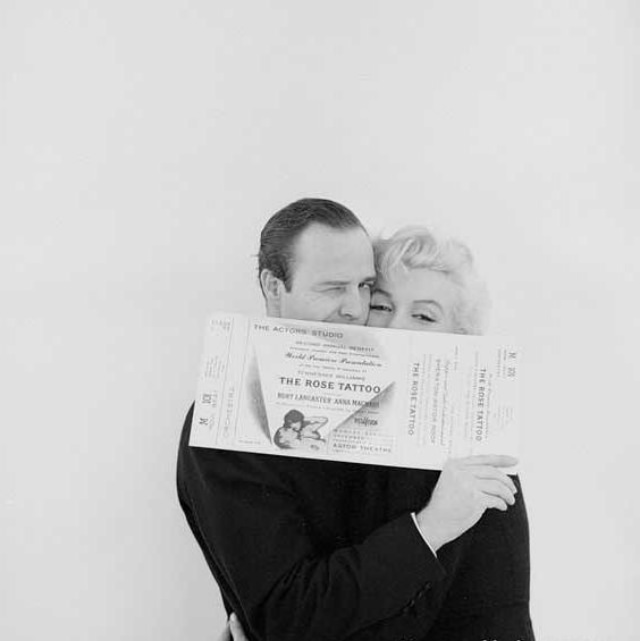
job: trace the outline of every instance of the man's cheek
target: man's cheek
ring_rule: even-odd
[[[328,297],[320,295],[315,295],[317,296],[310,297],[308,301],[308,309],[313,315],[315,320],[320,321],[325,321],[329,319],[329,317],[333,315],[337,309],[337,306],[333,300]]]
[[[334,301],[330,301],[332,302],[325,303],[323,307],[322,320],[328,322],[343,322],[342,317],[340,313],[340,305]]]
[[[325,300],[321,300],[316,298],[307,302],[304,307],[304,313],[307,320],[322,322],[331,320],[331,317],[334,313],[334,307]]]

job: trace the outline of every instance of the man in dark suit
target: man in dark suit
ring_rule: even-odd
[[[235,612],[249,640],[314,641],[424,639],[462,563],[466,533],[489,507],[504,511],[515,502],[516,486],[500,468],[516,463],[511,457],[480,456],[450,461],[421,496],[409,497],[416,490],[414,482],[404,487],[385,467],[320,461],[188,447],[192,415],[191,409],[184,424],[178,459],[178,494],[185,516],[220,587],[227,612]],[[318,199],[303,199],[274,214],[262,230],[259,260],[260,282],[269,316],[331,322],[364,324],[368,314],[370,291],[375,275],[371,243],[364,228],[352,212],[335,202]],[[406,496],[390,504],[389,495],[406,490]]]

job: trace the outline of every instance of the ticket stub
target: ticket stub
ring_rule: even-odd
[[[521,354],[511,340],[503,338],[397,330],[219,313],[208,320],[190,441],[191,446],[423,469],[441,469],[448,457],[487,453],[517,455],[518,441],[517,399]]]

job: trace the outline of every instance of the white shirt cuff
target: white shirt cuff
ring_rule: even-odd
[[[411,515],[415,525],[422,538],[426,544],[429,548],[433,555],[437,558],[437,554],[436,553],[433,549],[431,545],[425,535],[422,531],[418,523],[417,518],[415,512],[411,512]]]

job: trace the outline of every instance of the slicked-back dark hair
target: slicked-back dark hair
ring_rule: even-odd
[[[321,224],[336,229],[365,228],[355,214],[344,206],[331,200],[315,198],[304,198],[291,203],[274,214],[262,228],[258,258],[258,280],[264,269],[268,269],[284,283],[286,290],[290,291],[295,242],[299,235],[309,226],[314,223]]]

